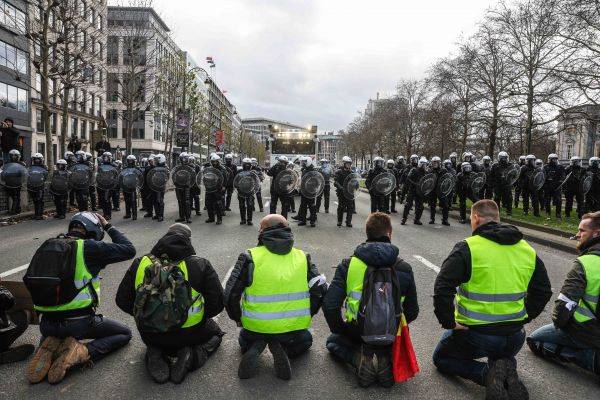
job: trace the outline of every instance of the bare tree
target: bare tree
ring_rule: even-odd
[[[427,81],[410,79],[411,80],[401,80],[396,87],[397,107],[397,119],[399,135],[398,139],[402,142],[404,154],[408,156],[413,153],[418,149],[418,145],[419,135],[423,126],[423,110],[426,103],[429,89]]]

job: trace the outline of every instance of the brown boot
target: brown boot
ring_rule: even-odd
[[[56,357],[56,354],[63,340],[55,337],[47,337],[42,343],[30,361],[27,366],[27,377],[30,383],[33,384],[41,382],[46,376],[51,366],[53,361]]]
[[[48,382],[52,384],[58,383],[62,381],[68,369],[76,365],[82,364],[90,361],[90,357],[86,346],[72,337],[66,338],[58,350],[58,356],[48,372]]]

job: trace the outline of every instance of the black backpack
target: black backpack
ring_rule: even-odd
[[[357,319],[362,339],[366,344],[374,346],[387,346],[393,344],[397,334],[398,325],[402,311],[402,306],[400,288],[396,270],[396,266],[400,264],[403,260],[399,259],[393,266],[376,268],[368,266],[364,276],[363,289]]]
[[[68,303],[72,301],[80,291],[89,286],[94,300],[94,304],[97,304],[97,297],[91,281],[85,286],[80,289],[76,287],[74,282],[76,263],[77,243],[75,239],[62,236],[46,240],[35,253],[26,271],[23,281],[31,296],[34,304],[38,306],[50,307]]]

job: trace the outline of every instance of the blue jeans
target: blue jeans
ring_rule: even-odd
[[[78,340],[93,339],[91,342],[85,343],[92,361],[96,361],[106,355],[126,345],[132,338],[131,330],[126,326],[116,321],[108,319],[99,314],[70,319],[53,319],[42,317],[40,324],[40,330],[42,337],[42,342],[45,337],[52,336],[60,338],[65,338],[71,336]]]
[[[246,352],[254,342],[261,340],[268,342],[271,341],[278,341],[286,352],[290,358],[296,357],[307,351],[312,345],[313,338],[309,330],[301,330],[278,334],[268,334],[252,332],[242,328],[238,339],[242,352]]]
[[[555,358],[561,361],[571,362],[582,368],[592,372],[600,373],[600,371],[596,371],[595,362],[596,350],[580,343],[575,340],[565,331],[561,329],[557,329],[552,323],[539,328],[530,335],[527,339],[529,344],[537,347],[539,351],[535,353],[550,358]]]
[[[525,330],[506,336],[483,334],[471,329],[466,331],[446,330],[443,335],[433,354],[433,361],[438,370],[443,373],[457,375],[463,378],[468,379],[484,387],[487,373],[489,368],[487,363],[474,360],[487,357],[488,361],[495,361],[499,359],[509,359],[516,365],[515,357],[525,342]]]

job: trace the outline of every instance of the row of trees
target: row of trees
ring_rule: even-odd
[[[516,4],[504,2],[486,12],[474,35],[460,41],[454,53],[434,63],[423,79],[403,79],[398,83],[395,95],[388,99],[371,102],[366,112],[355,118],[345,130],[344,144],[347,152],[360,159],[369,158],[376,154],[389,156],[418,154],[447,156],[450,151],[463,152],[467,150],[493,155],[503,149],[514,155],[532,153],[544,156],[554,151],[554,139],[557,132],[556,121],[562,111],[584,104],[597,104],[600,96],[600,0],[524,0]]]

